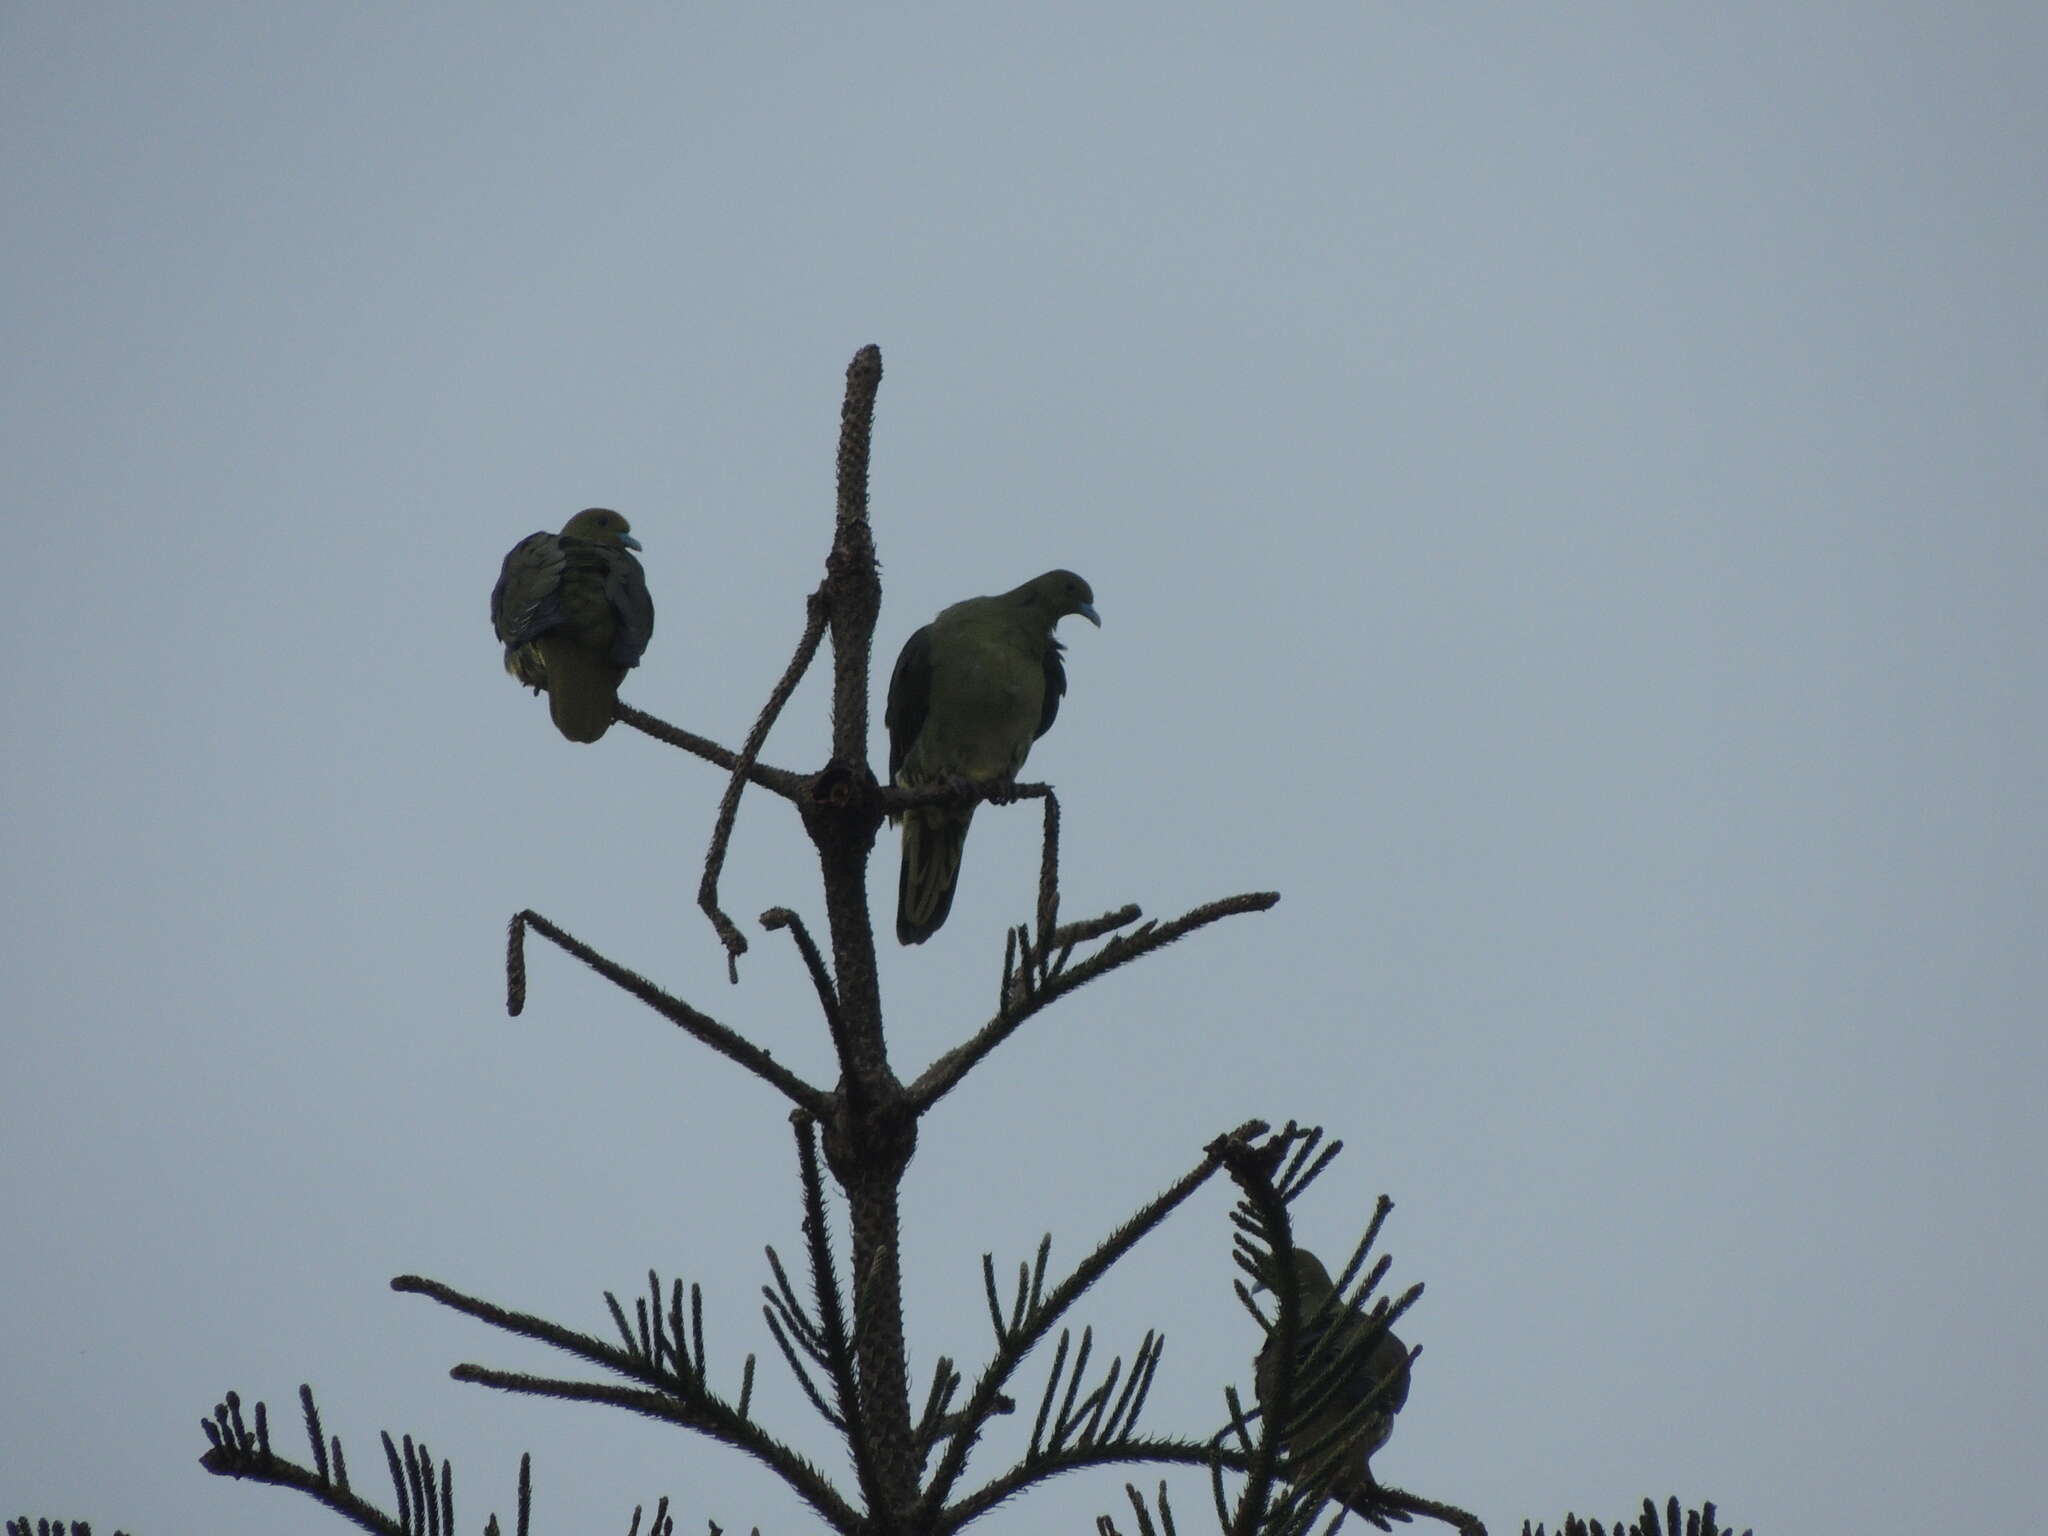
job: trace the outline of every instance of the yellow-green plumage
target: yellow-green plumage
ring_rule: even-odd
[[[1394,1417],[1406,1401],[1410,1376],[1408,1349],[1388,1330],[1371,1340],[1371,1325],[1363,1314],[1345,1306],[1324,1266],[1312,1253],[1293,1249],[1293,1282],[1297,1305],[1295,1364],[1287,1424],[1278,1427],[1301,1482],[1323,1484],[1348,1503],[1370,1499],[1374,1487],[1368,1461],[1391,1435]],[[1254,1384],[1263,1411],[1271,1412],[1282,1363],[1277,1325],[1258,1355]]]
[[[1068,570],[1053,570],[999,596],[972,598],[948,607],[906,641],[892,674],[884,720],[889,731],[891,782],[909,789],[962,781],[983,785],[1015,779],[1036,739],[1052,725],[1067,682],[1053,630],[1061,618],[1075,613],[1100,626],[1088,583]],[[900,943],[920,944],[943,924],[950,909],[973,807],[917,808],[902,814],[903,844],[897,928]]]
[[[653,606],[640,564],[631,551],[641,548],[624,517],[610,509],[590,508],[573,516],[559,534],[539,532],[526,537],[507,554],[491,599],[491,621],[504,650],[506,670],[522,683],[548,694],[553,723],[568,740],[587,743],[601,739],[615,715],[619,684],[643,653],[653,628]]]

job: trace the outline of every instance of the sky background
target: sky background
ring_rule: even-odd
[[[595,503],[633,519],[660,617],[630,702],[736,745],[786,659],[828,545],[843,367],[865,342],[885,353],[871,492],[885,586],[877,669],[942,605],[1067,564],[1091,579],[1106,625],[1068,624],[1070,695],[1028,769],[1062,791],[1068,913],[1139,902],[1156,917],[1244,889],[1284,898],[1100,983],[1034,1021],[928,1119],[905,1188],[906,1279],[918,1400],[937,1357],[987,1358],[979,1255],[1072,1262],[1245,1118],[1324,1124],[1348,1151],[1296,1210],[1305,1241],[1340,1256],[1386,1191],[1394,1285],[1428,1285],[1404,1332],[1426,1349],[1382,1475],[1513,1529],[1677,1495],[1765,1533],[2018,1526],[2031,1516],[2048,1398],[2044,647],[2048,647],[2048,12],[2034,5],[1286,6],[83,4],[0,10],[0,432],[6,541],[0,1219],[12,1252],[0,1329],[0,1508],[155,1535],[342,1529],[300,1496],[206,1477],[198,1420],[229,1386],[272,1403],[281,1447],[303,1458],[293,1395],[311,1381],[363,1487],[388,1505],[375,1431],[409,1431],[455,1462],[459,1528],[511,1513],[518,1451],[537,1450],[536,1530],[616,1530],[666,1492],[684,1532],[815,1527],[754,1463],[609,1410],[504,1397],[446,1379],[453,1363],[575,1368],[385,1284],[411,1271],[594,1331],[651,1266],[704,1284],[716,1380],[760,1350],[759,1413],[851,1485],[761,1325],[762,1247],[800,1248],[785,1103],[562,955],[536,944],[526,1014],[503,1013],[503,924],[527,904],[822,1079],[830,1050],[791,946],[762,934],[733,989],[693,895],[723,776],[628,729],[571,747],[500,670],[485,599],[508,546]],[[1094,1293],[1098,1351],[1168,1333],[1147,1427],[1205,1436],[1259,1341],[1231,1294],[1229,1191],[1219,1184]],[[1029,915],[1039,822],[1030,808],[979,816],[950,924],[927,946],[883,955],[891,1047],[906,1079],[988,1016],[1007,922]],[[724,888],[735,915],[786,903],[823,926],[813,859],[785,805],[746,802]],[[1083,1531],[1126,1504],[1110,1474],[1072,1478],[998,1511],[984,1531]],[[825,690],[802,688],[765,756],[805,770],[824,761]],[[1176,1476],[1182,1530],[1210,1528],[1205,1479]],[[871,893],[887,924],[897,857],[882,847]],[[972,1464],[989,1476],[1028,1426],[1008,1425]]]

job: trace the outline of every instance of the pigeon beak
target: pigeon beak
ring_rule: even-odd
[[[637,539],[629,533],[619,535],[619,542],[625,547],[632,550],[639,551],[644,548]]]
[[[1080,603],[1075,610],[1078,615],[1086,618],[1098,628],[1102,627],[1102,621],[1097,611],[1091,603]]]

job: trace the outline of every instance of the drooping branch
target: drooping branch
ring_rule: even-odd
[[[516,1017],[523,1009],[525,997],[523,931],[530,927],[709,1046],[780,1090],[798,1106],[815,1114],[827,1112],[828,1096],[779,1064],[766,1052],[726,1026],[595,951],[529,908],[512,918],[508,943],[508,1012]]]
[[[1008,990],[1004,1006],[968,1041],[937,1058],[907,1089],[913,1106],[920,1113],[954,1087],[978,1064],[1028,1019],[1054,1001],[1110,971],[1153,952],[1202,927],[1228,916],[1267,910],[1279,901],[1278,892],[1255,892],[1229,897],[1197,907],[1171,922],[1149,924],[1134,933],[1114,935],[1099,951],[1069,968],[1049,970],[1042,984],[1031,981]],[[1016,977],[1030,978],[1035,967],[1018,966]]]
[[[1294,1247],[1288,1206],[1340,1150],[1334,1144],[1303,1173],[1304,1164],[1322,1137],[1319,1128],[1300,1130],[1290,1121],[1281,1133],[1254,1147],[1245,1138],[1211,1145],[1244,1197],[1233,1219],[1241,1233],[1249,1229],[1261,1243],[1269,1277],[1292,1273]],[[1255,1536],[1266,1528],[1268,1510],[1274,1495],[1282,1442],[1277,1428],[1291,1412],[1301,1325],[1298,1286],[1279,1285],[1277,1315],[1269,1335],[1281,1365],[1261,1416],[1257,1441],[1250,1449],[1247,1482],[1233,1512],[1224,1509],[1220,1458],[1212,1474],[1219,1513],[1228,1536]],[[1233,1391],[1226,1391],[1231,1426],[1242,1440],[1246,1422]],[[1309,1502],[1319,1509],[1324,1494],[1318,1489]],[[1251,1304],[1240,1283],[1239,1300]]]
[[[659,1274],[649,1269],[649,1296],[635,1299],[635,1325],[629,1323],[614,1293],[607,1291],[604,1296],[627,1351],[659,1373],[672,1371],[686,1394],[710,1395],[707,1353],[704,1340],[701,1289],[695,1282],[689,1287],[690,1309],[686,1324],[683,1306],[683,1282],[679,1277],[673,1280],[668,1304],[664,1309]],[[745,1359],[737,1411],[742,1420],[748,1417],[755,1358],[751,1353]]]
[[[806,625],[793,655],[757,719],[735,764],[721,802],[698,893],[698,903],[713,925],[727,951],[729,979],[737,984],[737,958],[747,950],[747,940],[718,903],[718,885],[741,797],[750,770],[773,725],[816,654],[825,627],[827,607],[822,585],[806,601]]]
[[[602,1383],[550,1378],[465,1364],[454,1367],[449,1374],[456,1381],[555,1400],[604,1404],[710,1434],[711,1430],[678,1401],[660,1392]],[[795,1451],[759,1433],[746,1437],[716,1436],[766,1464],[837,1531],[850,1534],[862,1528],[859,1515],[831,1485],[821,1470]]]
[[[422,1295],[516,1336],[537,1340],[640,1384],[634,1387],[536,1376],[465,1363],[450,1371],[454,1379],[510,1391],[574,1401],[604,1402],[687,1428],[741,1450],[765,1463],[842,1532],[855,1528],[850,1506],[817,1468],[703,1383],[701,1373],[666,1368],[655,1353],[622,1348],[531,1314],[511,1311],[424,1277],[404,1275],[390,1281],[394,1291]]]

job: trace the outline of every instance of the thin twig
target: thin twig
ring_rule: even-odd
[[[273,1453],[222,1445],[213,1447],[200,1457],[200,1466],[212,1473],[261,1484],[297,1489],[363,1529],[389,1536],[414,1536],[407,1527],[350,1490],[345,1484],[329,1481],[313,1469],[304,1467]]]
[[[718,903],[718,885],[744,785],[770,730],[816,654],[826,625],[827,607],[823,586],[807,598],[805,627],[789,663],[759,715],[733,768],[719,810],[698,891],[698,901],[727,951],[729,979],[737,984],[737,958],[748,949],[746,938]]]

